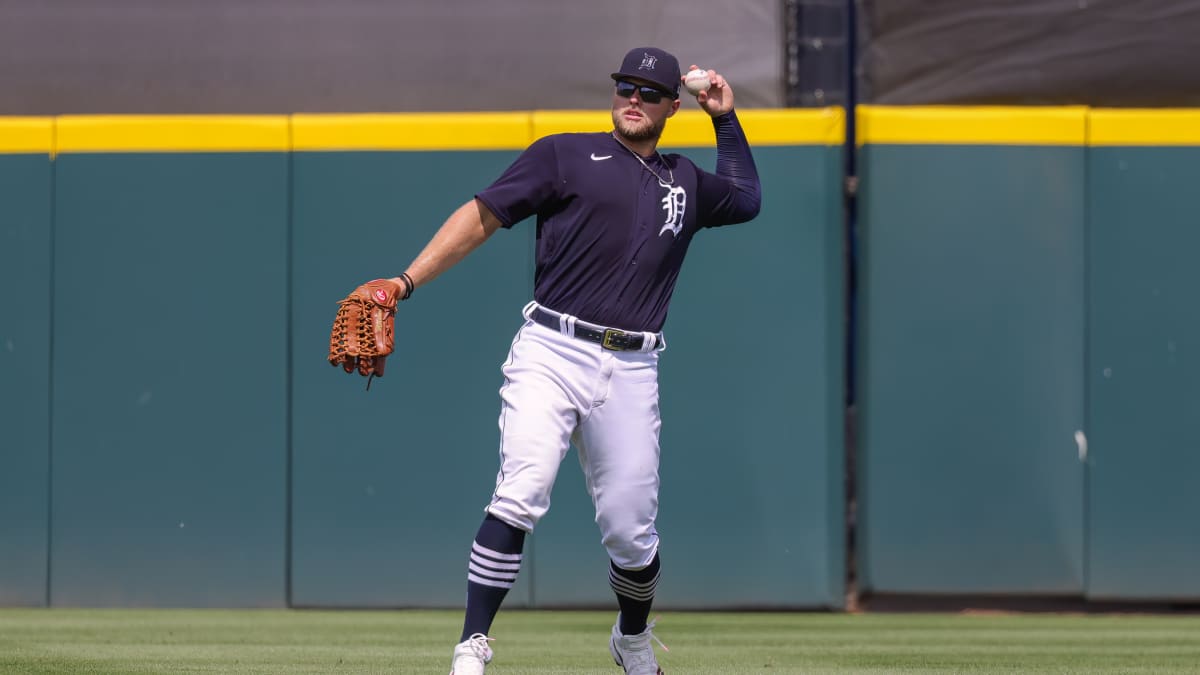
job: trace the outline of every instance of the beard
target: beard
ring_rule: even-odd
[[[665,129],[666,117],[654,123],[647,115],[635,123],[627,120],[622,116],[623,111],[613,110],[612,115],[614,126],[620,136],[632,141],[658,140]]]

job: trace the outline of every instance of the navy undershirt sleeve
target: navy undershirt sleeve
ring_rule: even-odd
[[[716,136],[717,154],[716,175],[701,171],[699,178],[699,188],[702,205],[703,227],[708,227],[745,222],[758,215],[761,204],[761,186],[749,144],[734,111],[712,118]]]

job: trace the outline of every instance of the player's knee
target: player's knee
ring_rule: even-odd
[[[531,532],[536,524],[536,519],[530,517],[527,513],[523,513],[518,509],[514,509],[512,504],[498,502],[493,502],[484,511],[508,525],[523,531],[527,533]]]
[[[503,520],[526,531],[532,531],[538,522],[549,510],[551,493],[554,482],[554,473],[536,465],[528,464],[509,466],[509,471],[501,473],[498,477],[497,486],[487,510]]]
[[[602,534],[602,542],[610,556],[617,565],[627,569],[636,569],[649,563],[658,547],[658,537],[655,525],[655,515],[657,511],[657,499],[646,500],[644,494],[621,494],[617,492],[609,492],[606,499],[598,500],[596,520]]]
[[[659,540],[657,533],[652,528],[634,533],[607,533],[602,540],[609,556],[616,565],[624,569],[634,570],[643,568],[651,562],[658,548]]]
[[[517,499],[499,494],[497,494],[485,510],[501,520],[511,525],[527,532],[532,532],[538,522],[548,510],[549,505],[548,500],[540,501],[525,499]]]

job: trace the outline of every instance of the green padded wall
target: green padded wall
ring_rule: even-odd
[[[286,427],[288,296],[286,267],[289,158],[286,153],[163,153],[69,154],[57,158],[54,321],[51,600],[52,605],[193,606],[281,606],[285,603]]]
[[[1084,240],[1085,149],[1081,146],[895,145],[864,146],[861,153],[859,359],[858,536],[860,577],[864,591],[920,593],[1077,593],[1083,590],[1084,472],[1073,435],[1083,428]]]
[[[1200,287],[1200,269],[1194,260],[1200,241],[1194,194],[1200,155],[1199,147],[1100,147],[1091,149],[1089,160],[1089,207],[1088,474],[1089,535],[1087,595],[1093,598],[1200,599],[1200,495],[1195,478],[1200,475],[1200,360],[1200,315],[1197,311],[1196,289]]]
[[[45,604],[47,581],[50,404],[49,400],[51,307],[51,200],[52,166],[48,154],[0,154],[0,606]]]
[[[365,153],[314,152],[295,155],[295,258],[292,602],[299,606],[458,606],[464,593],[466,554],[495,479],[499,369],[531,291],[533,222],[502,231],[456,268],[417,294],[398,314],[400,353],[389,360],[388,373],[366,392],[362,378],[346,376],[324,362],[329,322],[336,299],[365,278],[393,275],[412,259],[449,212],[501,172],[515,152]],[[674,431],[664,431],[664,445],[680,453],[664,461],[663,526],[678,533],[663,558],[680,560],[662,591],[663,606],[838,606],[842,603],[841,414],[841,236],[836,193],[838,150],[822,148],[767,148],[758,152],[770,201],[757,223],[702,234],[686,270],[730,268],[723,279],[685,271],[697,290],[679,293],[671,324],[681,334],[664,356],[663,381],[665,418],[678,420]],[[520,581],[507,600],[509,606],[611,604],[604,554],[574,452],[563,464],[551,511],[530,540]],[[727,333],[710,327],[765,320],[797,347],[782,353],[753,346],[739,353]],[[335,428],[329,418],[348,414],[387,421],[384,430]],[[748,304],[756,288],[794,285],[788,305],[772,305],[773,291]],[[340,253],[351,236],[375,243],[355,261]],[[761,558],[753,575],[735,561]],[[717,488],[729,496],[723,503],[710,499]],[[722,580],[723,570],[737,568],[736,576]],[[714,553],[714,531],[725,541]],[[721,416],[700,412],[710,406],[723,411]]]
[[[472,152],[301,152],[294,155],[293,339],[292,602],[298,606],[461,606],[465,594],[467,553],[493,489],[497,468],[500,369],[531,293],[533,228],[528,224],[498,232],[476,252],[401,305],[397,318],[397,353],[388,359],[386,374],[365,391],[366,378],[348,375],[326,363],[330,325],[339,299],[364,280],[398,275],[420,251],[447,216],[501,173],[517,155],[511,151]],[[531,575],[524,573],[508,600],[510,605],[526,604]]]
[[[16,144],[0,133],[0,605],[283,606],[461,606],[468,548],[495,480],[500,364],[531,292],[533,223],[504,232],[401,308],[398,354],[371,390],[323,361],[335,301],[358,282],[402,270],[450,212],[502,171],[517,151],[285,152],[284,121],[252,119],[193,135],[191,152],[102,152],[106,142],[155,149],[177,121],[72,121],[71,147],[49,162],[49,122],[18,122],[48,138]],[[859,573],[867,592],[1084,594],[1093,599],[1198,599],[1196,518],[1197,370],[1189,355],[1200,329],[1188,291],[1200,283],[1187,255],[1198,243],[1188,196],[1200,148],[1154,147],[1196,127],[1188,118],[1150,125],[1155,139],[1136,147],[1086,147],[1074,139],[1080,110],[1031,114],[991,108],[960,128],[961,111],[903,111],[922,133],[947,133],[943,142],[872,141],[862,150],[859,381]],[[659,607],[841,607],[844,591],[842,461],[843,268],[839,148],[801,145],[756,147],[766,202],[757,222],[703,233],[693,245],[667,327],[670,347],[662,358],[664,574]],[[510,606],[613,605],[599,536],[573,453],[564,464],[550,513],[533,538]],[[430,141],[458,147],[493,122],[483,118]],[[218,152],[221,143],[254,147],[263,132],[274,152]],[[1090,441],[1085,464],[1073,436],[1082,428]],[[686,152],[711,166],[711,149]],[[996,133],[1000,146],[967,137]],[[362,429],[331,422],[359,417]]]
[[[843,247],[840,193],[841,147],[756,147],[754,151],[763,184],[763,210],[755,222],[700,232],[689,251],[665,330],[668,346],[660,359],[663,458],[659,524],[664,570],[655,605],[664,608],[737,607],[840,607],[844,605],[843,406]],[[535,604],[616,606],[607,578],[607,560],[574,451],[560,473],[551,510],[535,534]],[[685,149],[701,167],[715,165],[715,150]]]

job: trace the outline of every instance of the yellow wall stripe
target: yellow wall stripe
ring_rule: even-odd
[[[1200,109],[1092,109],[1090,113],[1089,144],[1093,146],[1189,146],[1200,145]]]
[[[53,150],[54,118],[48,117],[0,117],[0,153],[13,154],[51,154]]]
[[[530,141],[549,135],[559,133],[590,132],[604,132],[613,130],[613,125],[610,110],[566,110],[548,111],[534,111],[531,115],[531,136]],[[675,121],[668,121],[667,128],[669,132]]]
[[[271,116],[124,116],[0,117],[0,153],[236,152],[240,151],[423,150],[522,149],[538,137],[557,132],[610,130],[612,126],[608,110],[471,113],[358,114]],[[1091,109],[1080,107],[912,107],[860,106],[857,112],[859,144],[900,144],[1132,146],[1200,146],[1200,109]],[[840,145],[845,136],[845,117],[841,108],[817,109],[758,109],[738,111],[752,145]],[[682,110],[668,125],[662,147],[711,147],[714,141],[709,120],[701,110]]]
[[[99,153],[371,150],[458,150],[521,149],[545,134],[570,131],[606,131],[612,128],[609,111],[535,111],[531,112],[370,114],[299,114],[291,116],[222,116],[218,115],[144,116],[139,115],[67,116],[56,118],[7,118],[0,127],[0,152]],[[846,122],[841,108],[819,109],[764,109],[739,111],[740,118],[752,145],[837,145],[843,142]],[[669,122],[662,143],[664,147],[713,146],[714,140],[710,118],[700,110],[683,110]]]
[[[859,106],[857,113],[857,144],[944,144],[969,145],[1085,145],[1087,136],[1087,107],[905,107]]]
[[[612,127],[610,112],[602,110],[585,111],[545,111],[498,113],[421,113],[352,115],[293,115],[293,149],[300,151],[353,150],[468,150],[523,149],[536,139],[552,133],[609,131]],[[738,113],[751,143],[757,145],[840,144],[844,136],[844,115],[839,107],[821,110],[752,110]],[[665,147],[710,146],[715,142],[708,115],[698,110],[685,110],[677,114],[668,124],[661,143]]]
[[[259,152],[288,151],[290,147],[288,116],[159,116],[115,115],[111,116],[64,116],[57,119],[56,149],[58,153],[185,152]]]
[[[293,149],[299,151],[366,150],[480,150],[524,148],[530,141],[530,116],[528,112],[496,113],[425,113],[326,115],[297,114],[292,117],[293,131]]]
[[[818,109],[757,109],[738,111],[738,117],[752,146],[782,145],[841,145],[845,136],[845,116],[842,108]],[[610,111],[534,111],[533,116],[533,136],[538,138],[555,133],[569,132],[610,131],[613,127]],[[660,145],[667,148],[680,147],[707,147],[716,145],[709,115],[699,110],[681,110],[667,124]]]
[[[845,142],[846,126],[845,110],[839,106],[819,109],[767,109],[748,111],[744,115],[739,112],[739,118],[751,143],[755,145],[840,145]]]

